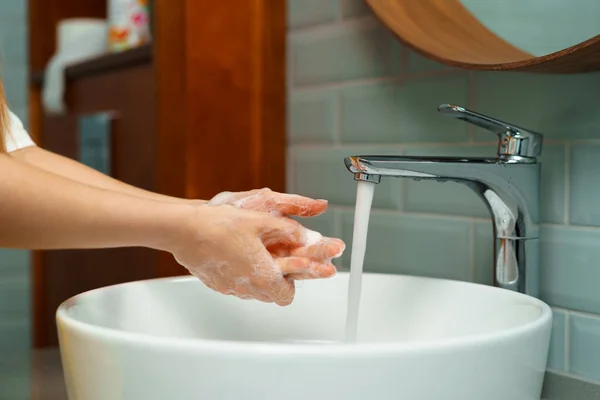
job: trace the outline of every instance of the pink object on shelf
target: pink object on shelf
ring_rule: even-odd
[[[151,41],[151,36],[149,18],[149,8],[147,0],[108,0],[108,16],[109,28],[108,47],[110,52],[117,52],[141,46]]]

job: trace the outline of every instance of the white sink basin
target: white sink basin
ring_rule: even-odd
[[[462,282],[392,275],[364,274],[358,344],[340,343],[344,334],[348,274],[341,273],[332,279],[299,283],[295,302],[288,308],[216,294],[194,278],[161,279],[123,284],[86,292],[65,302],[57,312],[61,350],[70,400],[245,400],[330,400],[334,399],[353,400],[539,400],[546,363],[551,327],[551,310],[546,304],[534,298],[501,289]]]

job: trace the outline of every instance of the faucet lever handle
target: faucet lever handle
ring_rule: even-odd
[[[501,158],[516,157],[536,158],[541,155],[543,139],[543,135],[481,114],[472,111],[456,105],[447,104],[443,104],[438,107],[438,111],[444,114],[470,123],[497,134],[499,138],[498,150],[498,154]]]

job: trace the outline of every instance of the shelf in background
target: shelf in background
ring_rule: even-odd
[[[67,80],[75,79],[109,72],[113,70],[121,69],[137,65],[151,63],[153,59],[153,46],[149,44],[137,48],[116,53],[109,53],[80,62],[67,67],[65,70],[65,75]],[[44,80],[44,71],[36,71],[31,74],[31,82],[36,85],[42,85]]]

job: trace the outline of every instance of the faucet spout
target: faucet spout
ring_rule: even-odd
[[[354,174],[356,180],[379,182],[382,176],[418,180],[453,181],[469,187],[484,201],[492,218],[495,241],[494,274],[494,284],[500,287],[538,296],[539,272],[538,264],[539,184],[540,165],[535,162],[513,162],[509,160],[494,158],[422,157],[396,156],[351,156],[344,159],[348,170]]]
[[[356,180],[379,183],[382,177],[408,178],[414,180],[431,179],[439,181],[454,181],[469,187],[484,201],[492,217],[494,237],[494,285],[538,297],[539,293],[539,189],[540,165],[537,160],[542,151],[543,135],[472,111],[456,105],[444,104],[438,107],[439,113],[473,124],[498,136],[497,158],[422,157],[396,156],[351,156],[344,159],[348,170],[353,173]]]

